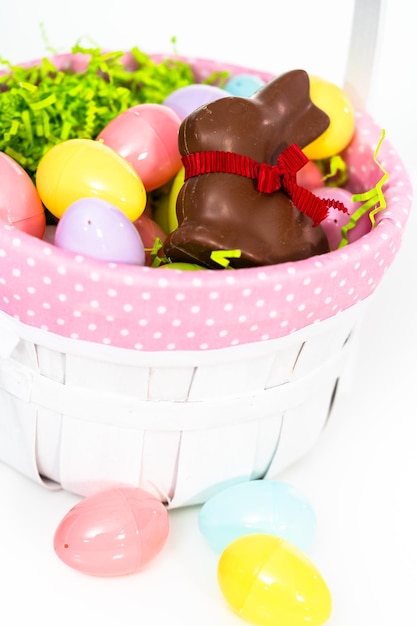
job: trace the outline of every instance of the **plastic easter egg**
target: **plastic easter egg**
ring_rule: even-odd
[[[142,213],[146,205],[146,193],[143,183],[131,165],[120,155],[102,142],[88,139],[72,139],[53,146],[43,157],[39,163],[36,174],[36,184],[38,192],[44,204],[55,217],[60,218],[72,203],[82,198],[93,197],[102,199],[118,207],[132,221],[136,220]]]
[[[216,86],[207,84],[198,83],[196,84],[188,85],[180,88],[174,91],[166,97],[163,104],[169,107],[178,115],[181,120],[185,119],[188,115],[199,107],[214,101],[231,95],[228,91]]]
[[[56,225],[54,224],[47,224],[45,230],[44,236],[43,237],[43,241],[44,241],[51,244],[51,245],[55,245],[54,244],[56,229]]]
[[[323,185],[323,175],[321,170],[317,164],[313,161],[309,161],[297,172],[296,176],[297,184],[312,191],[313,190]]]
[[[349,144],[353,136],[355,128],[354,110],[351,102],[346,93],[339,86],[315,76],[310,76],[310,96],[313,103],[325,112],[330,117],[330,124],[326,131],[302,150],[310,160],[324,159],[341,153]]]
[[[25,170],[12,158],[3,152],[0,152],[0,219],[10,225],[35,237],[42,238],[45,231],[46,221],[44,208],[36,188],[32,180]]]
[[[300,491],[285,482],[272,480],[254,480],[238,483],[226,488],[207,500],[200,510],[199,517],[199,528],[202,533],[214,550],[220,553],[235,539],[245,534],[266,533],[279,536],[293,543],[305,552],[309,551],[315,537],[317,524],[315,512],[309,502]]]
[[[234,96],[243,97],[250,97],[266,83],[258,76],[250,74],[237,74],[228,80],[225,85],[225,90]]]
[[[334,250],[338,248],[341,242],[342,236],[342,228],[348,224],[352,216],[362,203],[358,202],[352,202],[352,195],[348,190],[337,187],[324,187],[315,188],[314,193],[321,198],[333,198],[340,201],[348,209],[348,214],[330,206],[327,217],[320,223],[326,234],[329,244],[330,249]],[[348,231],[347,236],[348,243],[355,241],[371,230],[371,222],[368,214],[363,214],[358,220],[354,227]]]
[[[166,238],[166,234],[156,222],[146,214],[143,214],[133,223],[138,232],[145,248],[145,265],[150,266],[152,263],[152,258],[151,251],[154,246],[157,239],[159,239],[162,244]]]
[[[234,611],[245,620],[259,626],[322,626],[330,617],[332,606],[331,594],[325,581],[316,567],[304,553],[295,546],[281,538],[266,534],[254,534],[238,538],[225,549],[219,560],[217,574],[218,583],[225,599]]]
[[[107,261],[140,265],[144,265],[145,261],[144,245],[136,227],[120,209],[99,198],[82,198],[69,206],[59,221],[55,231],[54,244],[58,247],[87,256]]]
[[[178,222],[176,209],[176,205],[178,194],[184,183],[184,177],[185,171],[183,165],[175,177],[172,185],[170,190],[168,204],[168,222],[169,232],[174,231],[178,226]]]
[[[181,121],[179,117],[170,107],[159,104],[138,104],[126,110],[113,119],[98,135],[97,140],[102,141],[126,159],[136,171],[143,183],[147,192],[155,189],[165,184],[177,173],[181,166],[181,158],[178,147],[178,132]]]
[[[165,544],[169,534],[169,520],[167,511],[164,505],[152,495],[142,489],[131,487],[118,487],[103,491],[87,497],[72,508],[61,521],[55,532],[53,543],[56,554],[67,565],[86,574],[97,576],[117,576],[135,573],[156,557]]]

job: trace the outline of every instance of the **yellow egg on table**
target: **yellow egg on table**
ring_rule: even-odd
[[[307,146],[303,148],[303,151],[310,160],[314,160],[325,159],[341,153],[348,145],[353,137],[355,126],[354,111],[352,103],[345,92],[335,84],[315,76],[310,76],[310,96],[313,103],[326,113],[330,119],[330,124],[326,131]]]
[[[321,626],[330,618],[332,601],[330,593],[325,581],[311,560],[295,545],[277,536],[268,534],[251,534],[241,536],[226,547],[219,560],[217,573],[219,585],[224,597],[233,610],[245,620],[259,626]]]
[[[68,207],[74,202],[83,198],[92,197],[101,199],[117,207],[132,221],[137,220],[145,209],[147,195],[142,181],[131,165],[121,156],[109,147],[98,141],[87,139],[70,139],[54,146],[43,156],[39,163],[36,174],[36,186],[40,197],[44,205],[55,217],[60,218]]]

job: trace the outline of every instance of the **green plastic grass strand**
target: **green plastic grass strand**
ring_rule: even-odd
[[[230,259],[237,258],[241,257],[241,249],[234,249],[232,250],[216,250],[211,252],[210,259],[216,263],[221,267],[225,269],[229,269],[230,263]]]
[[[328,158],[314,161],[321,171],[324,183],[329,187],[341,187],[348,181],[348,169],[346,163],[341,155],[334,155]]]
[[[329,172],[324,178],[326,184],[330,187],[341,187],[347,182],[348,178],[348,169],[346,163],[343,158],[339,155],[332,155],[329,160]]]
[[[374,161],[379,168],[383,173],[383,175],[375,186],[366,192],[352,195],[352,203],[360,202],[364,203],[352,214],[350,221],[341,230],[342,237],[339,246],[340,249],[348,244],[348,232],[354,228],[360,218],[364,215],[368,213],[372,229],[375,225],[375,215],[386,208],[386,200],[382,189],[389,177],[388,172],[377,159],[380,148],[385,137],[385,130],[382,128],[381,136],[374,153]]]
[[[227,82],[230,77],[230,72],[226,70],[221,70],[217,71],[214,71],[212,74],[202,81],[203,84],[214,85],[219,87],[224,88]]]
[[[34,111],[38,111],[42,109],[46,109],[46,108],[51,106],[52,105],[56,102],[56,96],[55,94],[51,94],[51,95],[47,97],[40,101],[36,102],[30,104],[30,108]]]
[[[57,50],[50,45],[45,26],[43,22],[41,22],[39,26],[40,30],[40,34],[44,45],[45,50],[54,55],[58,53]]]
[[[148,251],[150,253],[151,261],[151,267],[155,268],[160,266],[162,264],[166,264],[171,262],[169,258],[164,255],[161,255],[161,251],[163,247],[163,243],[159,237],[154,237],[154,244],[152,248],[145,248],[145,251]]]

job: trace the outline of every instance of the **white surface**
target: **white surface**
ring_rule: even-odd
[[[332,591],[334,607],[328,626],[387,626],[416,623],[415,606],[417,543],[415,423],[417,408],[415,391],[417,334],[415,327],[416,276],[415,233],[417,222],[415,209],[410,219],[402,249],[380,287],[364,322],[356,369],[354,394],[338,404],[335,416],[312,453],[280,476],[304,491],[316,508],[320,526],[312,557]],[[144,573],[120,579],[88,578],[66,567],[56,557],[51,544],[55,528],[65,514],[80,499],[66,492],[49,492],[0,464],[0,622],[9,626],[40,622],[45,626],[89,625],[152,626],[168,623],[172,626],[236,626],[245,623],[227,609],[216,584],[216,558],[199,533],[197,525],[198,507],[171,512],[171,532],[166,548]],[[315,2],[315,20],[323,38],[310,37],[311,50],[304,35],[313,21],[307,16],[288,52],[282,51],[281,30],[286,9],[284,2],[264,2],[240,16],[241,3],[212,2],[206,6],[188,2],[170,3],[172,16],[165,18],[160,8],[121,0],[108,10],[103,3],[75,1],[62,6],[56,2],[22,0],[7,6],[7,18],[0,22],[0,54],[15,62],[44,54],[37,23],[44,22],[51,45],[65,49],[80,35],[89,34],[102,47],[128,47],[135,43],[145,49],[163,50],[172,34],[177,36],[180,52],[226,59],[280,72],[280,61],[294,53],[296,65],[307,67],[329,64],[329,79],[335,79],[337,49],[348,34],[340,2],[337,9],[340,31],[332,31],[331,17],[335,18],[334,2]],[[405,0],[388,0],[378,66],[369,108],[400,153],[417,185],[415,102],[416,78],[414,67],[417,52],[411,5]],[[294,2],[302,16],[312,2]],[[183,15],[188,6],[191,26]],[[351,3],[343,3],[348,14]]]

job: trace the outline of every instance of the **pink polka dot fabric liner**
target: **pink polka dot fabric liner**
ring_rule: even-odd
[[[377,158],[389,174],[389,181],[383,188],[388,207],[376,215],[377,226],[361,239],[339,250],[301,261],[251,269],[187,272],[105,263],[63,251],[4,224],[0,225],[0,309],[22,323],[69,338],[138,351],[212,350],[280,338],[319,321],[328,319],[364,300],[374,292],[398,251],[411,202],[411,186],[405,168],[389,141],[385,138]],[[367,191],[381,178],[382,173],[373,161],[373,154],[382,132],[369,115],[358,112],[355,137],[344,156],[349,167],[351,191]],[[218,66],[195,60],[201,76]],[[235,71],[244,69],[228,66]]]

